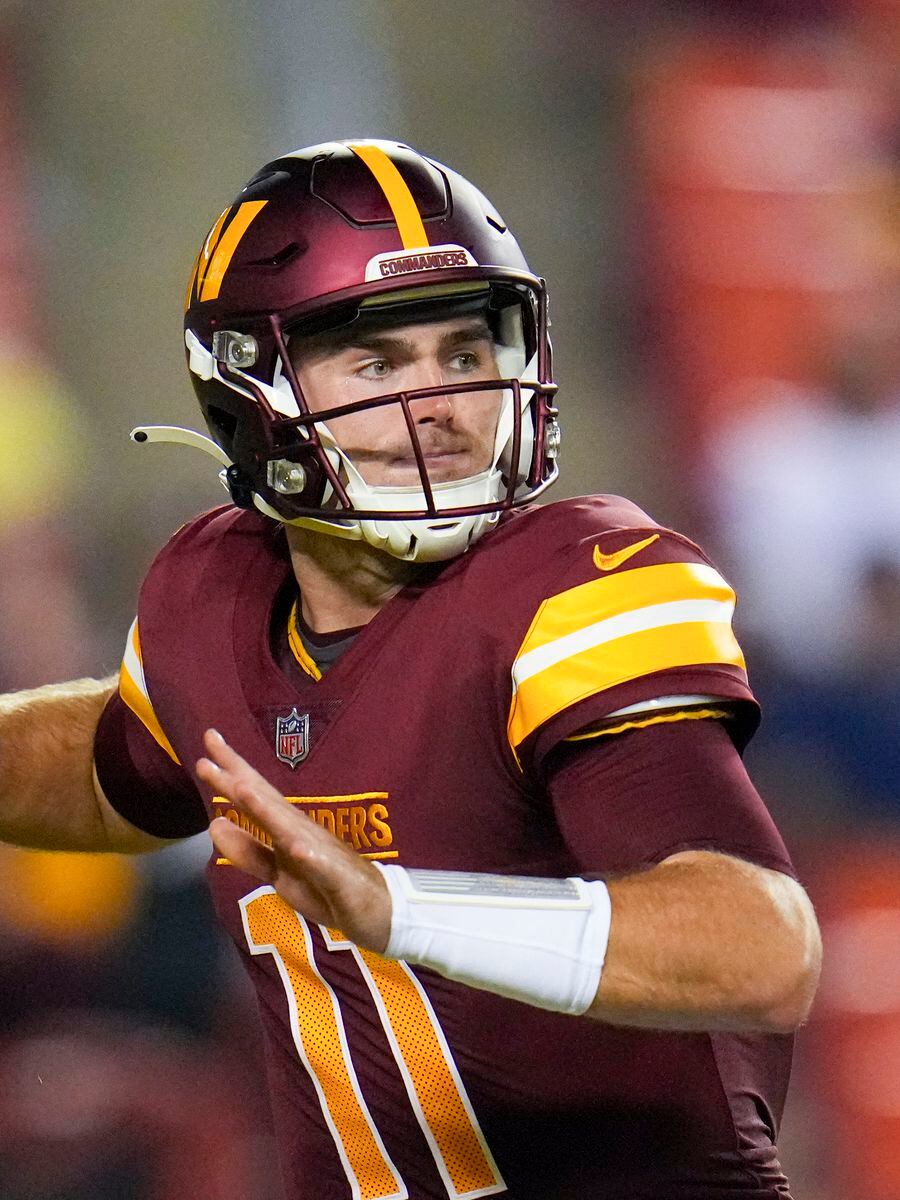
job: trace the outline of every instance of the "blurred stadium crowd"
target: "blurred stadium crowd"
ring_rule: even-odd
[[[0,6],[0,356],[0,691],[116,669],[142,574],[156,548],[186,516],[221,499],[201,459],[127,444],[137,421],[195,421],[179,345],[182,280],[211,218],[254,168],[280,150],[336,136],[396,136],[470,174],[508,216],[534,267],[550,279],[565,435],[561,493],[619,491],[700,541],[727,572],[740,595],[740,630],[765,721],[747,757],[821,911],[828,959],[821,994],[801,1047],[782,1143],[797,1200],[896,1200],[900,1195],[900,357],[900,2],[892,0],[712,3],[501,0],[492,6],[389,0],[296,6],[277,0],[250,18],[233,0],[75,5]],[[0,850],[0,1196],[7,1200],[168,1200],[192,1194],[199,1169],[210,1181],[202,1200],[278,1200],[252,1000],[214,929],[201,876],[209,845],[201,838],[149,861]]]

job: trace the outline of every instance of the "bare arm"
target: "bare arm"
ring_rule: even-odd
[[[677,854],[651,870],[608,882],[613,916],[606,959],[598,991],[588,1013],[612,1024],[660,1029],[705,1030],[712,1029],[790,1031],[805,1020],[814,995],[821,963],[821,943],[816,918],[803,888],[788,876],[724,855],[701,851]]]
[[[93,740],[100,716],[118,681],[113,677],[102,680],[84,679],[0,696],[0,840],[24,847],[57,850],[141,853],[171,844],[133,827],[107,803],[93,771]]]
[[[613,924],[599,988],[587,1015],[613,1024],[685,1031],[724,1029],[787,1032],[805,1020],[818,978],[821,951],[817,923],[803,889],[787,876],[723,855],[698,850],[675,855],[655,868],[609,882]],[[391,932],[391,899],[379,870],[291,806],[216,734],[206,735],[208,758],[198,763],[198,774],[270,836],[270,848],[230,821],[215,820],[209,829],[219,851],[242,869],[273,885],[286,902],[314,922],[341,929],[353,940],[382,954]]]

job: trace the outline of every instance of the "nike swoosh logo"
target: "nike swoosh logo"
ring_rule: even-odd
[[[627,546],[620,550],[609,554],[602,553],[597,545],[593,552],[593,562],[598,569],[605,572],[613,570],[620,566],[629,559],[659,539],[659,534],[654,534],[645,539]]]

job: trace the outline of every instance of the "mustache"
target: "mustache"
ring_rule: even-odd
[[[415,465],[416,461],[414,450],[410,441],[379,447],[344,448],[344,452],[354,463],[375,463],[389,465],[407,464]],[[457,436],[438,436],[424,437],[420,436],[418,440],[423,456],[466,454],[473,449],[471,440]]]

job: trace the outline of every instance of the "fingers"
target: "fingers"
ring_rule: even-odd
[[[243,830],[227,819],[219,817],[210,824],[209,831],[214,845],[219,854],[238,868],[269,884],[275,880],[277,872],[274,852],[255,838],[247,831]]]
[[[274,886],[279,895],[309,920],[343,930],[352,939],[381,953],[387,944],[391,919],[391,899],[380,873],[353,849],[295,808],[212,729],[203,736],[208,758],[199,759],[196,770],[199,777],[249,818],[247,830],[226,819],[214,819],[209,829],[217,850],[238,868]],[[271,847],[259,839],[264,833],[271,841]]]
[[[227,744],[220,734],[209,729],[204,736],[204,742],[209,758],[198,760],[197,774],[221,795],[235,803],[276,841],[291,839],[298,834],[298,822],[307,820],[286,804],[283,796],[258,772]]]
[[[292,807],[276,789],[213,730],[209,730],[203,738],[209,757],[200,759],[197,764],[197,774],[220,795],[228,799],[270,837],[276,849],[297,860],[302,858],[312,866],[317,848],[329,858],[334,852],[335,837]],[[337,842],[341,852],[349,850]]]

